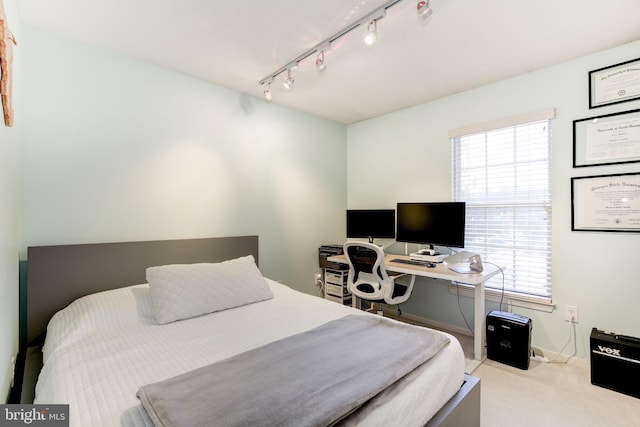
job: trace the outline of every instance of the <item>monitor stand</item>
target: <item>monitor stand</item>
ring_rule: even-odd
[[[437,252],[435,246],[429,243],[428,248],[418,250],[417,252],[410,254],[410,259],[439,263],[442,263],[443,261],[448,255],[441,254]]]
[[[418,252],[414,253],[409,254],[410,259],[439,263],[442,263],[444,259],[448,257],[450,255],[435,253],[434,255],[430,255],[422,254]]]

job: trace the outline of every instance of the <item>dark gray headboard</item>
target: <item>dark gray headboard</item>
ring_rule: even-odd
[[[26,343],[30,343],[46,331],[46,327],[52,315],[78,298],[88,294],[135,284],[146,283],[146,267],[178,263],[218,262],[252,254],[258,263],[258,236],[232,237],[112,243],[28,247],[27,290]]]

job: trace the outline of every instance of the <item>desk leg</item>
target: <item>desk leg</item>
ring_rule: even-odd
[[[470,374],[481,365],[486,356],[484,349],[485,337],[485,302],[484,283],[475,285],[474,304],[474,359],[467,363],[465,367],[465,372]]]
[[[474,359],[478,361],[482,361],[484,357],[485,327],[485,300],[484,283],[481,283],[475,286],[474,317]]]

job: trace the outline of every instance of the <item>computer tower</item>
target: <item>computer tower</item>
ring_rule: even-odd
[[[593,328],[590,336],[591,362],[591,383],[606,388],[635,397],[640,399],[640,338],[625,336],[603,331]]]
[[[529,369],[532,325],[531,319],[523,316],[507,312],[497,311],[492,311],[487,315],[486,322],[486,332],[487,358],[515,367],[525,370]]]
[[[319,249],[319,268],[330,268],[336,270],[348,270],[349,268],[348,264],[340,263],[329,261],[326,259],[332,256],[339,255],[343,254],[343,246],[339,244],[335,244],[331,245],[322,245]]]

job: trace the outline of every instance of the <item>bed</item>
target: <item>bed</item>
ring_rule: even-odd
[[[228,368],[220,364],[255,354],[264,357],[282,342],[293,342],[323,329],[336,330],[333,322],[384,322],[386,327],[395,327],[400,323],[295,291],[286,285],[262,278],[271,297],[213,312],[167,319],[165,324],[159,325],[157,298],[153,299],[156,279],[147,281],[147,268],[180,264],[211,266],[230,265],[240,259],[251,259],[258,263],[258,236],[223,238],[33,247],[28,251],[27,334],[29,342],[35,343],[49,325],[42,354],[31,346],[27,370],[39,369],[38,356],[43,360],[36,387],[34,404],[69,403],[71,426],[104,425],[149,426],[158,421],[144,398],[147,390],[171,390],[169,381],[186,376],[205,378],[202,370],[218,368],[213,374],[217,379]],[[416,362],[416,368],[335,420],[335,425],[436,425],[479,426],[480,381],[464,373],[464,358],[459,343],[450,335],[439,333],[447,342],[425,362]],[[272,381],[273,386],[247,398],[271,399],[268,393],[282,395],[286,382],[324,369],[322,359],[288,374],[286,364],[273,372],[286,372]],[[320,398],[304,398],[302,404],[315,404],[309,412],[320,412],[332,399]],[[360,375],[379,376],[348,368],[349,382]],[[309,425],[331,424],[311,419]],[[243,421],[238,423],[256,425],[261,423]],[[202,395],[214,396],[209,388]],[[243,366],[239,372],[249,372]]]

